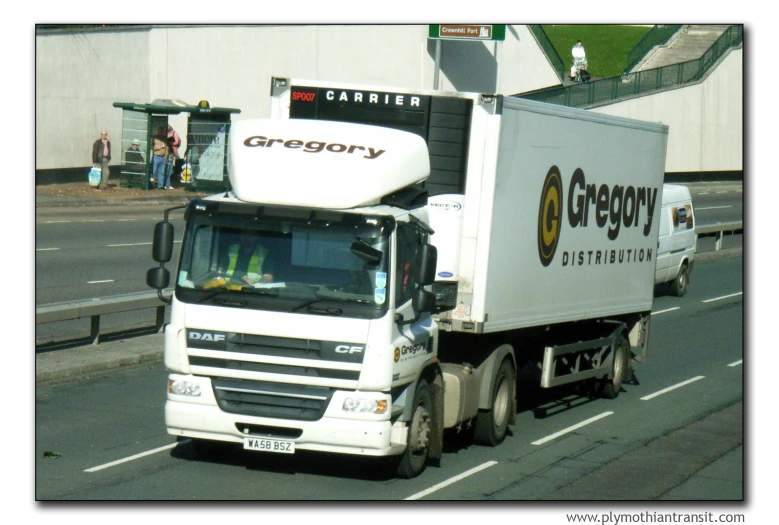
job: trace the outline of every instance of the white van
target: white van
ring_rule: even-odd
[[[673,294],[680,297],[685,294],[690,281],[690,274],[693,268],[697,239],[691,195],[687,186],[664,184],[663,188],[661,214],[655,277],[655,284],[670,283],[670,287]]]

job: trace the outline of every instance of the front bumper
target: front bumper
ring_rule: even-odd
[[[401,424],[393,425],[387,416],[343,414],[340,410],[341,400],[349,392],[336,392],[323,417],[315,421],[290,420],[252,416],[222,411],[217,404],[208,378],[196,377],[201,386],[201,396],[194,398],[169,393],[165,408],[165,419],[168,433],[177,436],[240,443],[247,437],[267,437],[295,441],[295,449],[374,456],[387,456],[401,454],[405,449],[407,428]],[[243,428],[263,427],[263,433],[244,433]],[[277,435],[269,427],[283,429]],[[290,438],[291,431],[300,436]],[[188,376],[175,376],[181,378]]]

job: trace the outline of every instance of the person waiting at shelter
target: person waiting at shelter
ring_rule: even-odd
[[[125,158],[126,170],[131,172],[140,173],[145,172],[145,160],[143,154],[140,150],[140,142],[138,139],[134,139],[131,144],[130,148],[127,149],[125,153]]]
[[[166,171],[166,166],[169,148],[168,149],[167,137],[164,128],[160,126],[152,140],[152,151],[153,155],[152,168],[152,179],[156,180],[158,189],[172,189],[170,182],[170,174]]]
[[[273,282],[274,264],[274,258],[269,250],[260,244],[257,232],[243,230],[239,235],[239,240],[228,247],[226,256],[219,267],[219,271],[224,273],[234,281],[238,280],[246,284],[253,284],[258,282],[267,283]]]

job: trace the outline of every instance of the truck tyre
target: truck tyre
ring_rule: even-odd
[[[424,380],[419,380],[414,397],[414,406],[408,432],[407,445],[405,452],[399,456],[396,472],[396,476],[407,479],[413,478],[424,472],[428,458],[433,410],[432,397],[428,383]]]
[[[681,267],[678,274],[671,284],[671,290],[674,295],[678,297],[682,297],[686,293],[689,282],[689,273],[688,266],[685,262]]]
[[[504,360],[501,365],[494,380],[491,398],[492,408],[488,410],[480,411],[476,417],[474,435],[474,439],[477,443],[489,446],[496,446],[503,442],[507,433],[509,421],[512,417],[511,410],[513,410],[516,385],[516,378],[513,367],[508,360]]]
[[[602,380],[601,391],[601,396],[605,398],[612,399],[616,398],[619,394],[623,381],[630,377],[630,372],[631,354],[629,342],[625,336],[621,335],[614,349],[614,353],[612,361],[612,379],[606,377]]]

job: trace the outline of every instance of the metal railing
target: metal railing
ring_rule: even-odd
[[[100,344],[100,316],[109,314],[127,312],[152,308],[156,308],[155,330],[159,332],[164,324],[166,303],[161,302],[156,292],[141,293],[54,304],[36,307],[36,325],[46,323],[91,318],[90,339],[93,345]],[[700,226],[696,226],[696,232],[699,238],[713,236],[717,237],[715,249],[720,251],[724,234],[743,233],[743,221],[737,221],[731,222]],[[163,293],[167,297],[172,296],[172,291],[168,290]]]
[[[562,82],[565,77],[566,71],[566,66],[556,50],[552,44],[545,31],[541,25],[527,25],[528,29],[534,37],[552,66],[560,80]]]
[[[100,317],[104,315],[155,308],[156,317],[153,325],[156,331],[160,331],[164,324],[166,304],[159,299],[157,292],[143,292],[145,293],[132,294],[53,304],[36,307],[36,325],[41,324],[90,318],[90,342],[95,345],[100,343]],[[168,297],[172,296],[172,291],[163,293]]]
[[[656,46],[666,44],[671,37],[682,28],[682,25],[655,25],[650,29],[628,53],[627,60],[627,66],[624,72],[629,72],[632,68],[642,60],[650,50]]]
[[[721,250],[723,237],[727,234],[732,234],[743,233],[743,221],[731,221],[733,222],[710,224],[712,225],[696,226],[696,233],[698,238],[716,236],[715,251]]]
[[[624,74],[570,86],[560,86],[524,93],[511,95],[515,97],[571,107],[584,107],[615,102],[619,100],[657,92],[700,80],[729,49],[739,46],[743,41],[743,25],[729,27],[699,59],[689,61],[637,72]]]

